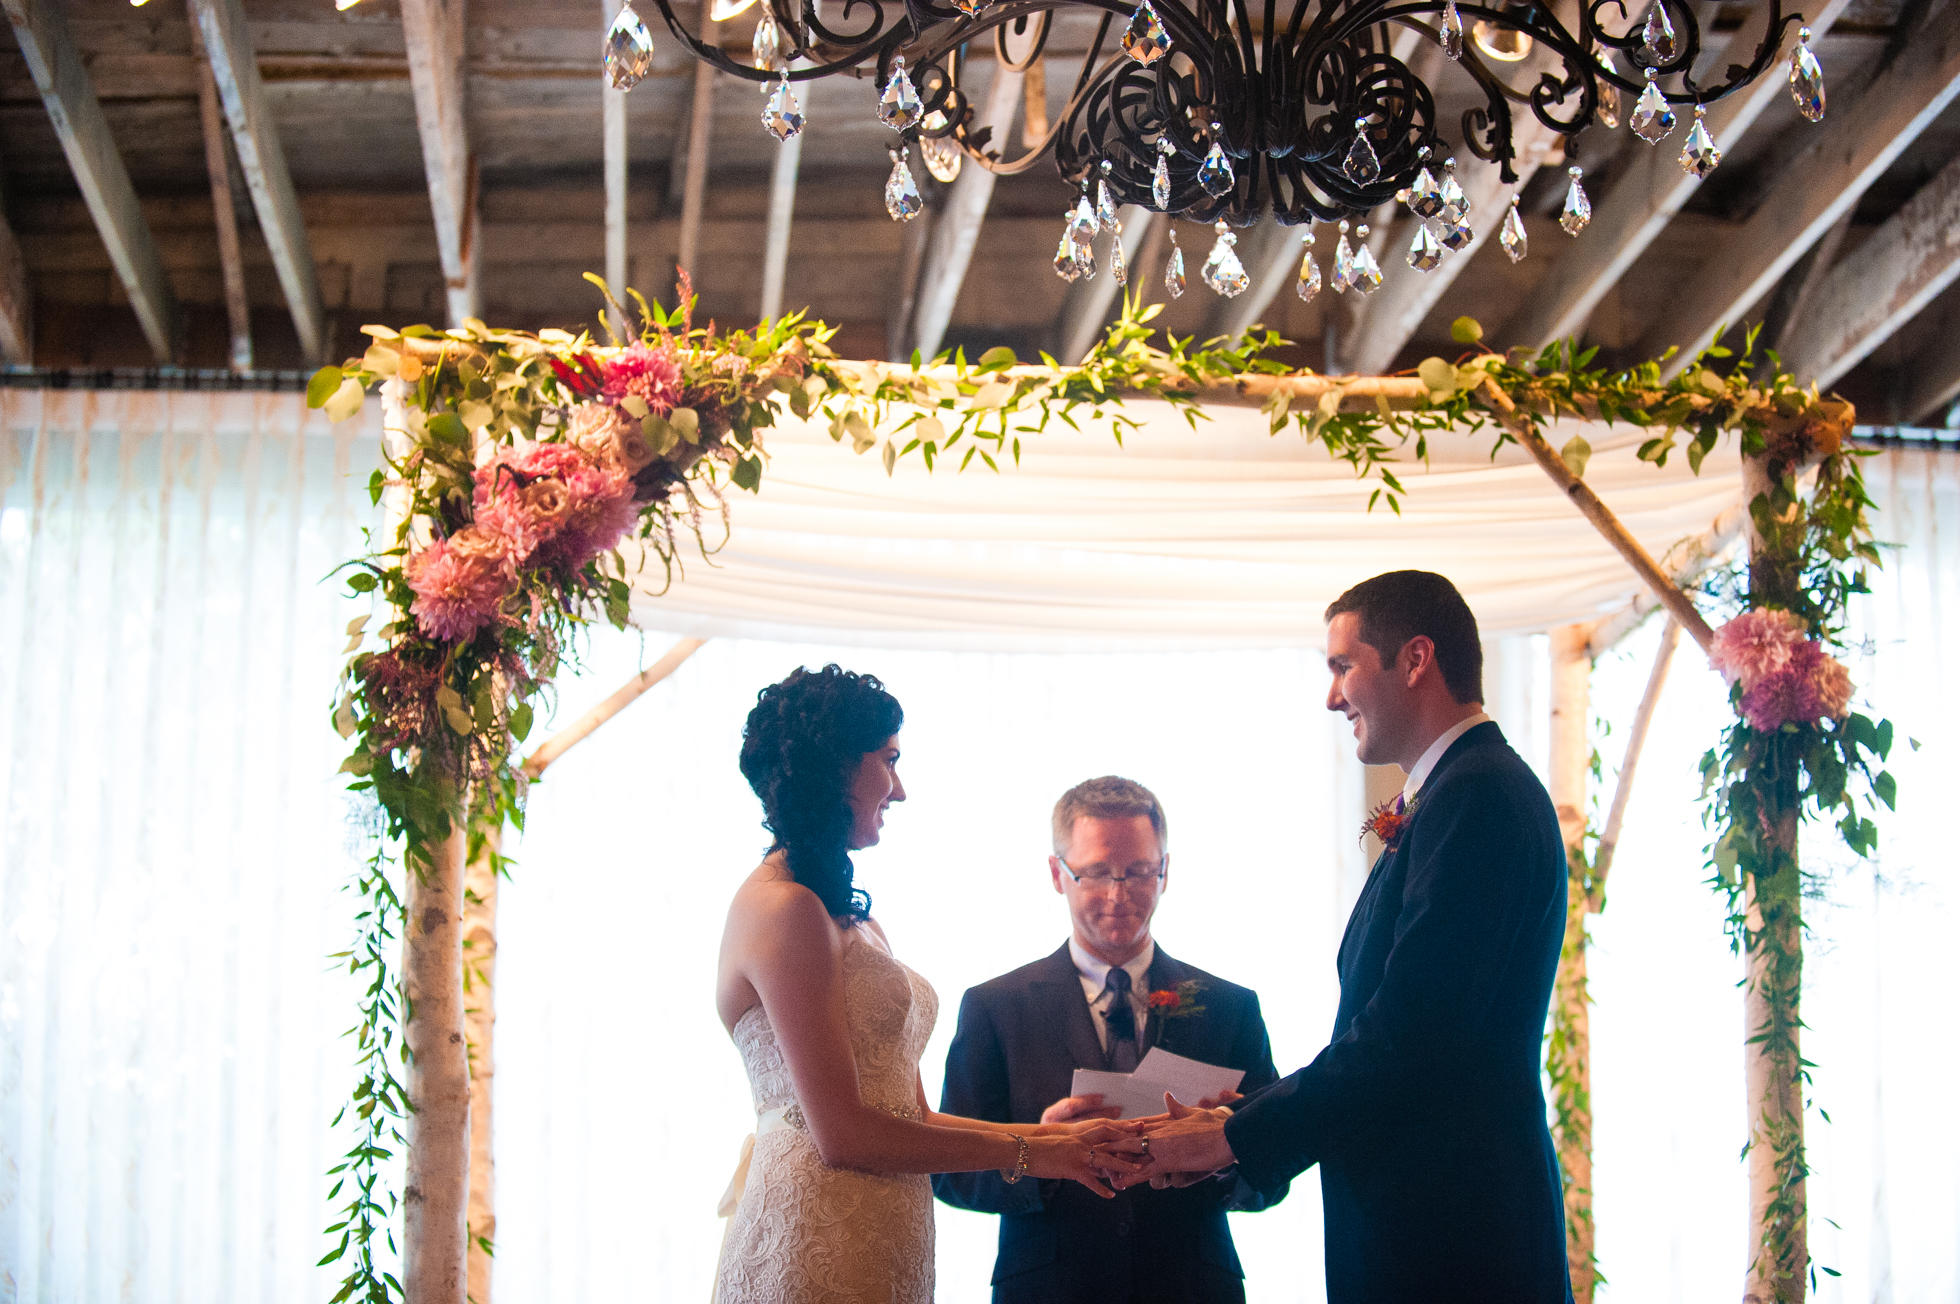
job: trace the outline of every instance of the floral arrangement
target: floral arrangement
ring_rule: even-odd
[[[1405,800],[1404,794],[1398,794],[1395,798],[1376,807],[1362,825],[1360,836],[1362,840],[1372,833],[1383,845],[1385,854],[1395,850],[1407,825],[1414,815],[1417,803]]]
[[[1802,620],[1791,612],[1765,608],[1745,612],[1718,629],[1709,659],[1712,666],[1739,690],[1738,711],[1752,729],[1768,734],[1787,725],[1813,725],[1825,718],[1840,722],[1848,716],[1853,687],[1846,667],[1828,653],[1820,641],[1810,637]]]
[[[1196,1003],[1196,998],[1203,985],[1201,980],[1192,979],[1181,982],[1169,989],[1160,989],[1149,992],[1147,1002],[1150,1012],[1158,1018],[1168,1020],[1194,1017],[1205,1012],[1206,1006]]]

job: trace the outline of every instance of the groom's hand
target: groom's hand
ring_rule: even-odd
[[[1231,1165],[1237,1160],[1224,1136],[1225,1111],[1186,1108],[1166,1092],[1167,1115],[1146,1123],[1143,1134],[1110,1146],[1139,1160],[1138,1171],[1118,1178],[1117,1187],[1121,1190],[1149,1180],[1154,1185],[1184,1185]]]
[[[1043,1111],[1040,1120],[1042,1124],[1066,1123],[1091,1118],[1114,1119],[1119,1117],[1122,1111],[1120,1106],[1103,1106],[1103,1095],[1099,1093],[1088,1093],[1063,1098],[1053,1103]]]

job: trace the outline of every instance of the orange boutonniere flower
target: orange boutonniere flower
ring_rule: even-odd
[[[1382,842],[1385,851],[1394,851],[1416,808],[1416,802],[1405,802],[1403,795],[1398,795],[1393,801],[1384,803],[1376,809],[1363,824],[1361,832],[1362,837],[1372,833]]]
[[[1178,983],[1175,988],[1155,990],[1149,993],[1148,1004],[1152,1013],[1163,1019],[1190,1017],[1204,1013],[1206,1007],[1196,1002],[1196,996],[1203,983],[1196,979]]]

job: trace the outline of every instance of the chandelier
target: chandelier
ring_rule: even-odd
[[[1095,273],[1089,241],[1114,226],[1119,203],[1217,225],[1219,235],[1203,279],[1228,297],[1246,287],[1228,228],[1253,225],[1269,211],[1279,223],[1341,222],[1333,286],[1369,291],[1382,281],[1366,243],[1348,248],[1347,224],[1399,199],[1421,219],[1407,259],[1422,271],[1474,238],[1432,89],[1391,49],[1397,27],[1435,44],[1481,93],[1457,126],[1461,150],[1499,169],[1502,183],[1517,184],[1514,115],[1524,109],[1548,130],[1570,138],[1594,125],[1625,126],[1653,146],[1673,132],[1685,110],[1693,115],[1679,158],[1685,170],[1704,177],[1722,157],[1702,118],[1705,106],[1755,81],[1776,58],[1789,28],[1803,20],[1769,0],[1767,30],[1748,65],[1731,64],[1713,85],[1695,79],[1703,32],[1686,0],[1653,0],[1644,15],[1629,15],[1623,0],[1579,0],[1576,30],[1570,30],[1539,0],[1291,0],[1290,13],[1269,0],[1256,13],[1239,0],[846,0],[826,18],[823,0],[713,0],[717,19],[761,3],[749,64],[690,34],[665,0],[653,0],[672,35],[698,60],[765,87],[762,124],[782,140],[801,130],[804,118],[792,85],[838,74],[876,77],[879,118],[899,134],[885,200],[894,220],[908,220],[923,208],[904,147],[915,143],[932,174],[949,181],[964,161],[1001,174],[1020,173],[1051,151],[1062,178],[1082,191],[1068,218],[1055,268],[1067,279]],[[1039,141],[1011,161],[976,117],[974,96],[963,80],[966,49],[991,37],[1003,69],[1024,70],[1041,58],[1056,12],[1093,13],[1099,20],[1065,106]],[[627,90],[652,68],[652,37],[628,0],[606,37],[605,63],[614,85]],[[1790,90],[1805,118],[1821,120],[1826,94],[1805,28],[1789,62]],[[1560,225],[1575,236],[1590,219],[1590,204],[1574,166]],[[1514,193],[1499,239],[1513,261],[1524,256],[1525,237]],[[1174,247],[1165,280],[1175,295],[1183,290],[1182,253]],[[1310,251],[1302,266],[1302,298],[1321,285]]]

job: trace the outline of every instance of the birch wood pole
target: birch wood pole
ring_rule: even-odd
[[[690,657],[707,640],[689,637],[678,640],[660,660],[632,678],[596,707],[542,744],[524,763],[523,769],[528,778],[535,780],[567,750],[583,739],[670,674]]]
[[[1654,664],[1630,730],[1626,752],[1619,771],[1607,819],[1595,852],[1588,909],[1593,913],[1602,913],[1606,903],[1605,887],[1619,838],[1637,767],[1679,638],[1680,626],[1670,618],[1662,630]]]
[[[450,835],[429,847],[427,864],[410,864],[404,935],[404,985],[408,1008],[405,1033],[410,1056],[407,1085],[411,1105],[404,1196],[403,1280],[407,1304],[467,1304],[466,1213],[470,1180],[470,1074],[464,1024],[462,953],[463,895],[467,830],[459,803],[454,803]]]
[[[1519,411],[1508,395],[1495,382],[1486,380],[1483,390],[1499,420],[1625,560],[1687,633],[1706,651],[1712,642],[1713,630],[1688,598],[1583,480],[1573,473],[1541,434],[1534,419]]]
[[[1554,1139],[1563,1174],[1568,1267],[1575,1304],[1591,1304],[1595,1285],[1595,1231],[1593,1223],[1590,1082],[1590,1051],[1586,921],[1591,885],[1585,842],[1591,749],[1589,732],[1590,626],[1576,623],[1551,631],[1551,716],[1548,765],[1550,789],[1565,846],[1568,880],[1565,930],[1553,996],[1554,1008],[1547,1066],[1554,1096],[1558,1123]]]
[[[1744,1292],[1744,1304],[1803,1304],[1809,1262],[1800,1003],[1803,960],[1800,875],[1797,844],[1800,800],[1794,773],[1769,784],[1763,817],[1776,855],[1772,873],[1749,875],[1746,884],[1744,1047],[1749,1116],[1749,1172],[1751,1245]],[[1795,559],[1773,553],[1750,520],[1749,527],[1751,606],[1792,598],[1800,582]],[[1763,456],[1743,457],[1745,500],[1752,503],[1775,488],[1774,472]]]
[[[500,816],[485,817],[472,808],[471,840],[476,849],[466,870],[462,943],[464,950],[465,1026],[470,1074],[470,1116],[467,1227],[467,1287],[470,1304],[491,1304],[493,1256],[496,1237],[494,1154],[492,1140],[492,1110],[495,1063],[494,1059],[496,928],[498,882],[497,860],[501,850],[503,828]]]

